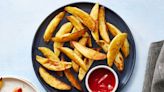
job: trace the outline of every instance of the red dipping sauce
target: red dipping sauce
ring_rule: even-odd
[[[109,70],[104,68],[100,68],[95,70],[90,74],[90,75],[88,79],[89,88],[93,91],[91,92],[112,92],[113,88],[114,89],[116,82],[116,80],[114,74]]]

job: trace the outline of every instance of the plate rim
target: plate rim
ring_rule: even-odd
[[[11,76],[0,76],[0,78],[5,79],[14,79],[25,83],[32,88],[35,92],[39,92],[36,86],[26,79],[21,77],[13,76],[9,75]]]
[[[100,2],[96,2],[92,1],[94,2],[90,1],[73,1],[69,3],[66,3],[66,4],[59,6],[61,7],[58,7],[48,14],[42,21],[38,27],[35,33],[34,34],[33,41],[32,39],[31,54],[31,58],[33,67],[35,74],[37,77],[38,80],[40,81],[42,80],[38,79],[39,78],[36,71],[34,65],[35,67],[33,60],[33,51],[34,47],[33,45],[35,41],[35,39],[37,35],[37,33],[40,31],[38,31],[41,26],[46,20],[47,18],[51,16],[54,12],[66,6],[75,4],[79,4],[83,3],[88,4],[92,4],[99,3],[99,5],[103,6],[103,7],[108,9],[113,12],[113,13],[117,15],[117,18],[118,16],[125,25],[126,23],[127,28],[129,31],[132,37],[132,39],[131,39],[133,43],[133,53],[134,51],[133,60],[130,62],[133,62],[132,67],[133,68],[129,71],[131,71],[129,75],[124,82],[124,85],[121,86],[120,89],[116,90],[119,91],[120,91],[124,89],[125,87],[129,82],[133,74],[135,65],[136,63],[136,46],[134,37],[130,29],[128,24],[124,21],[122,17],[112,9],[106,5],[105,5]],[[40,84],[46,89],[47,92],[47,88],[44,86],[42,85],[44,84],[40,82]]]

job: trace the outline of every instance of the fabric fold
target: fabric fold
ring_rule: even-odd
[[[149,49],[147,62],[145,76],[143,87],[142,92],[151,92],[151,91],[152,90],[152,91],[152,92],[157,92],[155,91],[153,91],[153,90],[155,90],[155,89],[151,89],[153,87],[156,88],[158,88],[154,86],[158,85],[157,83],[156,85],[152,83],[155,83],[156,80],[156,82],[158,81],[153,78],[157,77],[153,74],[157,74],[154,72],[157,71],[155,67],[156,67],[157,61],[159,57],[160,56],[162,56],[162,55],[159,55],[161,51],[162,50],[160,49],[164,49],[164,48],[161,47],[163,47],[163,45],[164,41],[159,41],[161,42],[155,42],[151,44]],[[164,57],[164,54],[163,56]]]

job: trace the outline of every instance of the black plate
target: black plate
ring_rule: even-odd
[[[107,8],[105,8],[106,12],[106,21],[107,21],[115,25],[123,32],[129,33],[128,34],[128,38],[130,45],[130,55],[125,60],[125,68],[123,72],[119,73],[114,65],[113,68],[117,73],[119,78],[119,86],[117,91],[119,92],[127,83],[130,78],[130,77],[132,74],[135,63],[135,61],[136,53],[134,40],[129,28],[128,27],[124,21],[114,12],[111,10]],[[64,9],[65,6],[56,10],[47,17],[42,23],[38,29],[36,33],[33,41],[32,50],[32,58],[34,70],[39,80],[42,85],[47,91],[48,92],[62,92],[59,90],[57,90],[51,87],[45,83],[42,79],[39,74],[38,69],[40,65],[40,64],[36,62],[35,56],[38,55],[42,55],[38,50],[37,48],[40,46],[43,46],[51,48],[53,51],[53,44],[52,42],[48,43],[45,43],[43,40],[43,35],[45,30],[47,26],[54,16]],[[80,8],[89,13],[92,8],[94,4],[93,3],[83,2],[81,3],[77,3],[69,4],[69,6],[75,6]],[[104,64],[106,64],[106,60],[102,61],[98,61],[94,62],[94,63],[91,68],[97,65]],[[59,77],[54,74],[54,72],[50,72],[50,73],[67,83],[70,84],[67,80],[67,79],[63,77]],[[84,92],[87,92],[85,85],[85,78],[82,82],[82,86],[84,90]],[[66,22],[68,20],[64,19],[59,25],[57,29],[58,30],[62,24]],[[79,91],[74,88],[70,91],[66,91],[69,92],[74,92]],[[93,41],[93,37],[92,39],[93,45],[93,47],[97,47],[96,43]],[[78,74],[74,73],[75,76],[78,76],[76,75]],[[53,33],[56,34],[56,33],[57,32]],[[69,59],[68,60],[69,62]]]

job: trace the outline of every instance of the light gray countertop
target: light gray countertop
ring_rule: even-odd
[[[43,20],[52,12],[58,8],[66,4],[73,2],[79,1],[81,0],[0,0],[0,43],[1,41],[0,48],[0,76],[17,76],[26,79],[34,84],[38,88],[40,92],[45,92],[44,89],[39,82],[34,72],[32,64],[31,55],[31,49],[33,38],[37,29]],[[136,45],[136,52],[137,50],[136,59],[136,63],[134,71],[132,76],[130,80],[123,90],[122,92],[141,92],[142,88],[145,70],[149,46],[151,42],[162,40],[164,39],[164,1],[162,0],[106,0],[92,0],[92,2],[98,2],[103,5],[113,10],[123,18],[123,19],[128,25],[134,37]],[[84,0],[82,1],[88,1]]]

